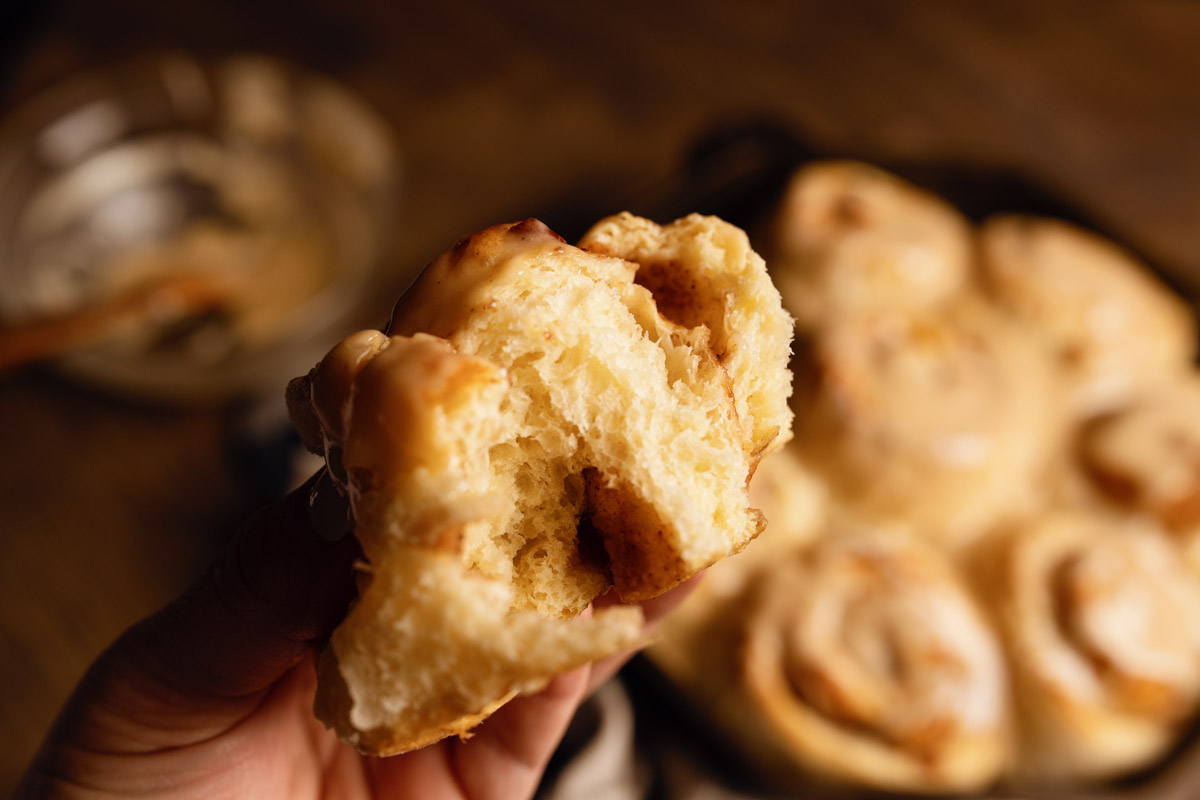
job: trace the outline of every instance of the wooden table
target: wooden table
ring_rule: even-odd
[[[141,51],[173,47],[204,54],[254,50],[280,55],[341,79],[387,117],[405,154],[405,207],[397,222],[397,275],[423,263],[464,233],[495,222],[535,215],[564,228],[620,209],[671,177],[690,141],[717,121],[767,115],[830,149],[890,154],[909,159],[1011,165],[1035,177],[1179,275],[1200,277],[1200,6],[1171,0],[976,3],[815,0],[804,2],[570,4],[518,0],[501,4],[454,0],[417,12],[386,0],[274,4],[227,0],[61,0],[33,8],[17,49],[6,49],[0,104],[3,110],[77,70]],[[0,742],[0,790],[9,789],[67,692],[89,662],[118,632],[180,591],[257,497],[231,465],[229,432],[242,419],[231,409],[163,409],[115,399],[32,369],[0,377]],[[390,297],[365,311],[382,316]]]

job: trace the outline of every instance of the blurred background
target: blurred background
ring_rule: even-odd
[[[319,316],[325,343],[357,327],[382,324],[395,297],[422,265],[464,234],[500,221],[537,216],[566,235],[577,235],[593,220],[626,208],[686,205],[686,162],[696,143],[717,129],[767,122],[821,152],[859,154],[914,163],[974,165],[1019,173],[1062,199],[1183,283],[1200,280],[1200,80],[1200,5],[1180,0],[953,3],[920,0],[653,3],[443,2],[419,9],[380,0],[257,2],[251,0],[8,0],[0,11],[0,127],[8,123],[10,154],[32,101],[63,82],[141,56],[168,54],[186,65],[251,53],[276,58],[339,86],[361,108],[378,157],[363,167],[387,201],[387,219],[370,226],[369,280],[356,284],[354,301]],[[195,398],[98,379],[92,367],[63,371],[50,364],[19,365],[0,375],[0,713],[0,790],[11,788],[59,706],[90,660],[125,627],[165,603],[194,577],[241,517],[291,480],[277,452],[290,445],[282,413],[283,380]],[[0,294],[11,309],[23,277],[0,268]],[[19,192],[0,178],[0,207]]]

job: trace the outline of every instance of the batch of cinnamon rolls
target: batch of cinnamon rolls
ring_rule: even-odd
[[[1086,786],[1154,769],[1181,740],[1200,711],[1200,376],[1194,364],[1198,330],[1190,307],[1130,254],[1094,233],[1055,219],[1005,214],[972,224],[946,201],[865,163],[813,162],[794,174],[771,226],[758,243],[797,326],[794,440],[761,464],[750,489],[769,526],[743,553],[716,566],[674,619],[650,655],[767,772],[914,794],[982,792],[994,787]]]

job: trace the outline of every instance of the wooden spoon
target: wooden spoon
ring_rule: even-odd
[[[220,278],[193,273],[177,273],[148,281],[98,303],[58,315],[41,318],[0,329],[0,372],[63,355],[77,348],[99,342],[131,324],[146,323],[159,324],[217,309],[229,304],[234,288],[226,275]]]

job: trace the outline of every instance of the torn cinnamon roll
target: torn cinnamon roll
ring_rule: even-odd
[[[463,736],[517,693],[533,691],[561,672],[646,641],[639,608],[615,606],[581,618],[590,601],[614,586],[626,603],[652,598],[743,547],[762,530],[762,515],[750,506],[746,488],[758,462],[790,437],[788,353],[793,324],[744,232],[716,218],[690,215],[664,227],[626,213],[599,221],[576,248],[536,220],[493,226],[464,239],[431,263],[397,305],[388,330],[352,334],[289,388],[289,409],[307,447],[326,456],[329,471],[347,492],[362,553],[359,597],[321,655],[316,704],[317,716],[365,754],[386,755],[414,749],[451,735]]]

